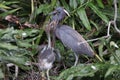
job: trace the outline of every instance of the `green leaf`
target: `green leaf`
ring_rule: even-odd
[[[39,32],[39,36],[38,34],[37,39],[35,43],[38,44],[39,44],[40,41],[42,37],[42,35],[44,32],[45,31],[41,29]]]
[[[103,5],[102,0],[96,0],[99,7],[104,8],[104,3]]]
[[[27,57],[23,56],[2,56],[1,54],[0,59],[3,63],[4,62],[12,63],[17,65],[23,69],[29,69],[29,67],[25,66],[26,62],[29,61]]]
[[[12,9],[11,8],[5,5],[1,4],[0,3],[0,8],[8,9]]]
[[[51,4],[52,9],[56,4],[57,0],[52,0],[50,6]]]
[[[113,53],[110,58],[110,60],[111,64],[120,65],[120,50],[116,50],[114,55]]]
[[[69,10],[69,6],[67,2],[65,1],[67,0],[62,0],[61,2],[65,9],[68,10]]]
[[[47,4],[43,4],[45,5],[41,4],[37,10],[37,15],[43,12],[45,12],[49,5]]]
[[[12,32],[14,30],[12,26],[11,28],[7,28],[3,30],[4,29],[0,29],[0,35],[1,35]]]
[[[3,1],[5,2],[1,2],[5,5],[9,5],[17,3],[19,3],[19,1],[13,1],[7,2],[9,1]]]
[[[69,68],[60,73],[60,74],[57,78],[57,80],[65,80],[69,79],[67,80],[74,79],[74,77],[81,77],[79,78],[87,77],[91,77],[95,76],[95,79],[96,77],[95,73],[96,75],[96,72],[99,76],[100,74],[99,78],[102,77],[104,77],[105,75],[104,75],[106,71],[106,76],[111,75],[109,74],[112,74],[109,72],[113,72],[115,70],[120,71],[120,65],[115,65],[108,63],[95,63],[91,64],[80,64],[76,66]]]
[[[99,54],[102,59],[103,60],[104,60],[103,57],[103,45],[100,45],[98,51],[99,49]]]
[[[64,80],[68,79],[69,80],[73,78],[78,76],[82,77],[87,76],[93,76],[94,74],[97,70],[98,69],[95,70],[91,68],[91,65],[87,65],[82,64],[78,65],[74,67],[72,67],[63,71],[57,79],[58,80]]]
[[[0,13],[0,17],[4,17],[17,11],[22,8],[18,8],[16,9],[15,9],[5,12],[1,14]]]
[[[11,50],[15,50],[19,48],[18,47],[13,45],[9,43],[0,42],[0,48]]]
[[[77,12],[79,16],[79,17],[82,21],[83,25],[85,26],[87,30],[91,30],[91,27],[87,16],[86,13],[85,9],[83,8],[84,7],[80,8]]]
[[[77,4],[78,5],[76,1],[77,0],[72,0],[68,1],[71,3],[69,3],[70,5],[73,9],[77,8]]]
[[[26,32],[28,36],[32,37],[39,33],[39,30],[35,29],[28,29],[24,31]],[[21,34],[22,34],[22,33],[21,32]]]
[[[108,24],[109,20],[106,16],[106,15],[103,14],[93,3],[89,3],[88,6],[99,16],[102,20]]]
[[[18,41],[16,42],[19,47],[21,47],[28,48],[32,46],[31,44],[25,41]]]
[[[2,61],[6,61],[5,60],[9,62],[11,62],[17,64],[25,64],[26,60],[26,58],[22,56],[23,57],[13,56],[0,56],[0,60]]]
[[[115,17],[114,16],[114,9],[106,9],[101,11],[103,12],[102,13],[105,15],[109,16],[111,18]],[[117,21],[120,21],[120,12],[119,14],[120,9],[117,13],[118,14],[117,17]],[[112,12],[111,13],[111,11],[112,11]]]
[[[116,67],[110,67],[106,73],[105,76],[106,77],[110,75],[116,70],[117,70],[117,67],[119,66],[114,66]]]
[[[4,75],[1,68],[0,69],[0,78],[4,78]]]
[[[115,57],[115,62],[120,65],[120,50],[116,50],[115,53],[114,55],[113,53],[114,59]]]
[[[38,7],[40,8],[37,8],[37,15],[43,12],[45,14],[43,15],[48,15],[51,10],[53,10],[53,8],[56,4],[56,1],[58,0],[52,0],[51,4],[42,4]]]
[[[16,3],[20,3],[18,1],[14,1],[8,2],[4,1],[0,3],[0,8],[7,9],[12,9],[6,5],[8,5]]]
[[[85,2],[85,0],[77,0],[80,1],[81,4],[84,4]]]
[[[118,57],[118,58],[120,62],[120,50],[116,50],[115,52],[117,57]]]
[[[98,26],[99,27],[94,21],[90,20],[90,23],[94,25],[97,30],[98,30]]]
[[[72,75],[71,75],[65,80],[72,80],[74,76]]]

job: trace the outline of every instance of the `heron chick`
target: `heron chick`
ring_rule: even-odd
[[[49,75],[49,71],[52,67],[55,60],[55,55],[54,50],[51,46],[51,42],[50,31],[49,27],[46,27],[46,30],[45,28],[48,40],[48,45],[44,46],[43,46],[42,50],[40,50],[38,57],[38,65],[39,69],[43,71],[47,71],[47,80],[50,80]]]

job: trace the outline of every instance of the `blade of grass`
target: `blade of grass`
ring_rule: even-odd
[[[89,3],[88,6],[101,18],[104,22],[108,23],[109,21],[106,15],[103,14],[93,3]]]
[[[86,28],[87,30],[91,30],[91,28],[88,18],[86,14],[86,12],[84,8],[80,8],[77,12],[79,16],[79,17]]]

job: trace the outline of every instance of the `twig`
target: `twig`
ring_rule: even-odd
[[[114,0],[114,7],[115,11],[114,16],[114,22],[113,20],[114,23],[113,24],[117,32],[120,33],[120,31],[117,27],[116,23],[117,17],[117,0]]]
[[[109,21],[107,32],[107,36],[110,36],[110,28],[112,21]]]
[[[78,43],[78,45],[88,42],[90,42],[98,40],[104,38],[109,38],[110,36],[110,30],[111,24],[113,24],[115,28],[115,29],[119,34],[120,32],[120,31],[117,27],[116,23],[117,17],[117,2],[118,1],[114,0],[114,10],[115,8],[114,15],[114,20],[109,21],[108,25],[107,34],[107,35],[102,37],[89,40],[81,42]]]
[[[110,36],[110,28],[112,21],[109,21],[107,32],[107,35],[105,36],[93,39],[84,41],[83,42],[79,42],[78,45],[88,42],[90,42],[98,40],[104,38],[109,38]]]
[[[101,37],[89,40],[81,42],[78,43],[78,45],[88,42],[90,42],[98,40],[103,38],[107,38],[111,36],[104,36],[102,37]]]

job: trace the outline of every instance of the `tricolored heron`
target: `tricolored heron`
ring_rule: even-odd
[[[65,25],[61,25],[60,22],[64,19],[67,14],[68,16],[68,13],[64,8],[60,7],[56,8],[51,14],[52,14],[51,23],[51,24],[54,23],[53,25],[54,29],[53,31],[55,32],[53,32],[55,35],[64,45],[65,46],[71,49],[72,49],[72,50],[74,53],[75,57],[75,61],[74,65],[75,67],[78,62],[79,53],[80,54],[85,54],[91,57],[95,56],[94,55],[94,52],[87,42],[86,42],[82,44],[79,43],[86,41],[78,32],[70,27],[71,26]]]
[[[47,28],[45,29],[48,39],[48,44],[49,45],[43,46],[42,50],[40,50],[38,57],[38,66],[40,70],[45,71],[43,70],[47,71],[47,77],[48,79],[46,80],[50,80],[49,75],[49,71],[52,67],[53,64],[55,60],[55,55],[54,50],[51,46],[51,40],[49,27],[45,27]]]

